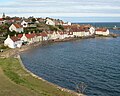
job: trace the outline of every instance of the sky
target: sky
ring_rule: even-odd
[[[104,22],[102,21],[109,22],[120,22],[120,0],[0,0],[0,16],[2,16],[3,11],[6,15],[13,16],[19,16],[23,17],[23,16],[27,17],[31,16],[38,17],[51,17],[63,19],[63,20],[73,22]]]

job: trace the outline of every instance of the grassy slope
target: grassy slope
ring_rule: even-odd
[[[28,73],[24,70],[23,69],[19,63],[20,62],[16,59],[14,58],[9,58],[5,59],[0,59],[0,96],[73,96],[75,95],[65,92],[61,91],[55,87],[47,83],[42,81],[43,80],[39,80],[33,77]]]

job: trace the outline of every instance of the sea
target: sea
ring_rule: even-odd
[[[25,52],[21,54],[21,57],[24,64],[26,68],[35,74],[50,82],[58,85],[65,88],[76,91],[79,91],[88,96],[120,96],[120,37],[115,38],[109,37],[99,37],[95,38],[85,39],[75,40],[77,41],[62,42],[44,45],[43,46],[39,46],[33,49],[25,51]],[[120,27],[120,23],[92,23],[93,24],[98,27],[111,27],[115,26]],[[110,29],[110,32],[120,34],[120,30],[116,30]],[[87,23],[90,24],[92,24],[91,23]]]
[[[87,22],[89,23],[85,22],[87,23],[74,23],[77,24],[84,25],[89,24],[95,27],[104,27],[112,29],[115,27],[118,28],[120,28],[120,23],[118,22],[103,22],[105,23],[101,22],[97,23],[98,22],[89,22],[91,23]]]

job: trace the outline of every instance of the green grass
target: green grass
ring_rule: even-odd
[[[61,90],[56,88],[56,87],[49,83],[38,79],[33,77],[21,67],[21,66],[18,59],[12,58],[3,58],[5,59],[0,58],[0,96],[76,96],[73,94],[71,94],[67,92],[61,91]]]

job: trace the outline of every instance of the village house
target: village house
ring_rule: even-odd
[[[69,38],[69,32],[64,31],[63,36],[64,34],[64,38]]]
[[[23,34],[20,39],[21,41],[26,42],[29,44],[36,42],[36,34],[34,33],[30,33],[28,34]],[[20,36],[21,35],[17,36],[20,37]]]
[[[83,37],[85,33],[84,30],[75,30],[77,31],[73,30],[73,33],[74,37]]]
[[[20,48],[22,45],[22,41],[15,36],[10,37],[9,34],[7,38],[4,42],[4,46],[8,46],[10,48],[18,48],[16,47]]]
[[[70,35],[69,32],[57,31],[48,31],[47,33],[49,41],[50,40],[59,40],[57,39],[61,40],[69,37],[73,37],[71,33]]]
[[[92,25],[89,29],[90,34],[93,35],[95,34],[95,29]]]
[[[43,41],[42,40],[42,36],[41,33],[36,33],[36,40],[34,41],[39,42]]]
[[[14,20],[14,23],[21,23],[22,18],[16,17],[11,18]]]
[[[1,18],[0,19],[0,25],[5,23],[5,20]]]
[[[45,23],[45,19],[41,18],[37,18],[37,21],[40,23]]]
[[[70,31],[72,31],[74,36],[77,37],[84,37],[91,36],[95,34],[95,28],[90,25],[75,25],[71,27]]]
[[[13,32],[11,31],[19,32],[19,33],[23,32],[23,27],[19,24],[12,24],[9,28],[10,31]]]
[[[6,20],[6,23],[11,24],[13,24],[15,22],[14,19],[10,18],[11,19]]]
[[[106,36],[110,34],[109,29],[105,28],[97,28],[95,31],[96,36],[97,35],[101,35]]]
[[[59,39],[59,37],[60,37],[58,32],[56,31],[50,31],[48,32],[47,32],[49,40],[52,40]]]
[[[58,31],[59,35],[59,39],[62,39],[60,40],[65,39],[64,32],[62,31]]]
[[[80,37],[84,36],[84,32],[85,33],[83,29],[84,28],[80,28],[80,25],[75,25],[71,26],[71,27],[70,31],[73,32],[73,36],[76,37]]]
[[[27,27],[29,27],[33,28],[37,27],[36,23],[32,22],[28,22]]]
[[[73,32],[69,31],[68,34],[69,37],[74,37]]]
[[[37,42],[41,42],[42,40],[42,38],[41,33],[30,33],[28,34],[18,34],[18,38],[25,43],[31,44],[32,43]]]
[[[63,26],[69,26],[70,25],[71,26],[72,25],[71,22],[67,22],[63,23]]]
[[[55,26],[55,22],[49,18],[46,19],[46,23],[47,25],[51,25]]]
[[[65,31],[69,32],[71,28],[71,26],[69,25],[67,26],[63,26],[64,30]]]
[[[41,35],[42,37],[42,41],[46,41],[50,39],[49,38],[46,32],[42,32]]]
[[[23,27],[24,28],[28,27],[28,23],[27,22],[23,20],[21,23],[21,24]]]
[[[54,19],[53,21],[55,22],[55,25],[63,25],[64,22],[63,21],[58,19]]]

